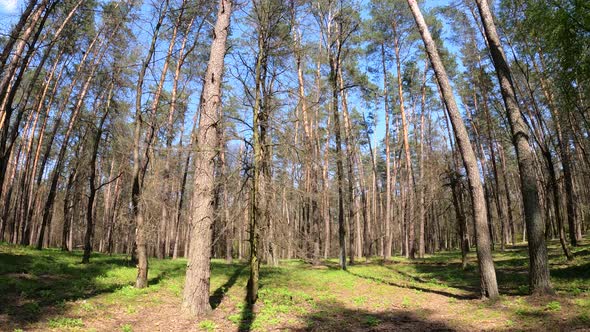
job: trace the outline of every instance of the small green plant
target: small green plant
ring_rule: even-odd
[[[516,315],[521,316],[540,317],[544,316],[543,315],[543,311],[541,309],[533,308],[518,308],[515,312]]]
[[[553,301],[551,302],[550,302],[545,306],[545,310],[550,311],[559,311],[561,310],[561,306],[559,302],[557,301]]]
[[[67,306],[67,301],[65,300],[61,300],[59,301],[54,305],[58,308],[63,309]]]
[[[582,298],[574,300],[574,303],[578,306],[582,307],[583,308],[590,308],[590,299],[585,299]]]
[[[362,305],[367,302],[367,297],[365,296],[356,296],[358,297],[354,297],[353,300],[354,304],[358,306]]]
[[[527,304],[523,298],[520,297],[514,300],[514,304],[517,305],[522,306],[520,305],[525,305]]]
[[[401,306],[404,308],[406,308],[410,307],[410,301],[408,297],[404,296],[402,300]]]
[[[126,324],[122,326],[121,329],[122,332],[132,332],[132,328],[131,325],[127,324]]]
[[[207,331],[215,331],[217,327],[215,323],[213,321],[207,320],[203,320],[205,321],[202,321],[198,324],[199,328],[200,328]]]
[[[85,301],[81,304],[81,309],[87,312],[93,311],[95,308],[92,304]]]
[[[583,313],[577,316],[577,319],[583,323],[588,324],[590,324],[590,313],[588,312],[583,312]]]
[[[54,294],[52,290],[46,289],[42,289],[44,290],[40,290],[38,294],[42,297],[45,298],[51,298]]]
[[[237,325],[240,324],[241,319],[241,315],[239,314],[233,314],[229,316],[228,315],[228,320]]]
[[[529,287],[525,285],[522,285],[518,286],[518,293],[520,294],[524,294],[522,295],[528,294],[529,290]]]
[[[366,325],[370,327],[374,327],[380,324],[381,322],[381,320],[376,317],[370,315],[365,317],[364,322]]]
[[[53,318],[49,320],[49,327],[54,328],[66,328],[79,327],[83,327],[84,325],[81,319],[77,318],[59,317],[57,318]]]
[[[21,308],[22,308],[22,314],[25,316],[30,317],[38,315],[40,313],[41,309],[38,303],[36,302],[29,302],[24,304]]]

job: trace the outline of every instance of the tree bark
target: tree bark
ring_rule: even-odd
[[[483,25],[486,38],[488,42],[491,55],[499,82],[501,91],[506,109],[516,151],[520,175],[522,196],[524,205],[524,216],[528,238],[529,254],[529,286],[532,293],[537,294],[543,294],[554,293],[550,282],[547,251],[544,234],[544,225],[541,213],[537,183],[535,176],[534,157],[528,139],[529,133],[519,109],[511,74],[495,25],[491,11],[486,0],[476,0],[477,5]]]
[[[212,229],[214,217],[213,205],[214,197],[214,174],[215,166],[214,159],[216,155],[217,141],[217,126],[219,119],[219,108],[221,104],[221,82],[224,66],[224,59],[232,6],[232,1],[226,0],[220,0],[216,23],[214,28],[210,54],[201,97],[199,127],[196,136],[195,170],[194,191],[192,205],[192,216],[190,234],[191,242],[187,266],[186,279],[183,294],[183,307],[193,315],[201,315],[211,310],[209,302],[210,274],[210,262],[212,239]]]
[[[96,187],[96,171],[99,147],[103,131],[103,127],[109,112],[114,86],[114,81],[112,81],[107,95],[106,106],[104,112],[97,125],[95,135],[92,142],[92,146],[91,157],[88,165],[90,174],[88,175],[89,189],[88,202],[86,212],[86,227],[84,239],[84,251],[82,261],[83,265],[89,263],[92,250],[92,239],[94,231],[94,220],[95,222],[94,213],[94,204],[96,196],[96,193],[99,188]]]
[[[396,56],[396,71],[397,77],[398,95],[400,108],[402,128],[402,135],[404,150],[407,181],[406,188],[407,188],[405,222],[407,226],[406,230],[407,238],[407,247],[406,256],[411,259],[415,259],[415,236],[414,209],[414,191],[411,189],[414,185],[414,180],[413,171],[409,141],[408,126],[405,108],[402,77],[400,51],[400,38],[397,28],[397,22],[393,21],[392,26],[394,34],[394,48]]]
[[[460,115],[449,80],[435,44],[418,6],[416,0],[407,0],[419,30],[442,93],[448,114],[450,118],[466,171],[469,184],[469,190],[471,198],[476,229],[477,253],[480,272],[481,296],[485,298],[495,299],[499,296],[494,265],[490,245],[490,237],[487,226],[487,219],[483,188],[481,183],[477,160],[464,123]]]
[[[381,43],[381,58],[383,73],[383,82],[384,88],[383,93],[385,120],[385,136],[384,140],[385,148],[386,178],[386,189],[385,218],[383,222],[385,226],[384,229],[385,234],[384,235],[385,246],[384,251],[384,259],[388,261],[391,257],[392,251],[391,226],[392,219],[391,210],[392,203],[391,194],[391,163],[390,140],[390,124],[389,109],[387,72],[385,62],[385,54],[384,45]]]

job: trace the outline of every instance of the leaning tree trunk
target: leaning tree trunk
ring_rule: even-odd
[[[186,278],[183,296],[183,307],[192,314],[201,315],[211,310],[209,299],[210,262],[212,239],[212,229],[214,217],[213,204],[214,196],[214,174],[215,166],[214,159],[216,155],[217,141],[216,125],[219,119],[219,109],[221,102],[221,81],[224,65],[224,59],[232,4],[231,0],[220,0],[218,15],[214,30],[208,66],[205,75],[200,107],[199,127],[196,136],[198,149],[195,154],[195,179],[192,206],[193,211],[190,230],[191,242],[187,266]]]
[[[47,225],[51,223],[53,211],[53,206],[57,193],[57,188],[62,167],[64,163],[70,137],[74,129],[76,122],[81,110],[86,96],[89,90],[92,79],[97,68],[97,64],[101,62],[104,55],[104,49],[93,65],[91,70],[85,82],[79,95],[69,121],[68,127],[64,136],[57,159],[53,174],[51,179],[49,193],[43,209],[43,216],[37,240],[37,249],[41,249],[43,244],[44,232]]]
[[[522,197],[524,205],[524,216],[528,238],[529,256],[529,286],[532,293],[539,294],[553,293],[549,275],[548,259],[544,233],[544,225],[541,213],[533,153],[528,141],[529,133],[519,109],[509,67],[498,35],[490,8],[486,0],[475,0],[480,14],[491,55],[499,82],[510,125],[517,156],[521,185]]]
[[[487,213],[485,203],[484,194],[476,157],[470,141],[468,133],[457,106],[449,80],[435,44],[420,10],[416,0],[407,0],[423,40],[429,58],[437,78],[455,135],[456,141],[462,156],[468,179],[475,223],[478,262],[480,271],[481,293],[482,297],[494,299],[499,296],[494,265],[490,245],[490,236],[487,225]]]

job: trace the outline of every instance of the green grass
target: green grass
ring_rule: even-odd
[[[163,285],[168,287],[176,283],[182,284],[186,261],[162,261],[154,260],[150,261],[150,283],[154,286],[141,290],[132,287],[137,271],[124,255],[93,255],[90,264],[81,264],[82,253],[77,251],[71,253],[53,249],[40,251],[25,247],[0,244],[0,302],[7,305],[0,306],[0,314],[7,314],[11,322],[30,323],[39,320],[43,311],[49,308],[57,309],[58,313],[67,309],[69,303],[80,300],[79,311],[96,312],[96,304],[83,301],[104,295],[103,301],[110,303],[132,302],[140,296],[157,291]]]
[[[217,329],[217,325],[213,322],[208,320],[202,320],[198,325],[200,329],[207,331],[214,331]]]
[[[259,300],[254,308],[243,302],[249,269],[244,263],[228,264],[220,260],[212,260],[211,291],[210,301],[215,315],[198,320],[196,327],[205,331],[215,331],[231,326],[244,330],[262,331],[285,328],[335,330],[378,328],[386,330],[391,322],[413,322],[404,328],[411,330],[430,329],[435,322],[429,320],[433,310],[443,310],[449,319],[436,328],[456,328],[471,329],[480,327],[479,322],[496,321],[494,328],[509,329],[516,326],[528,329],[551,327],[561,328],[590,324],[590,244],[572,248],[577,257],[571,262],[564,261],[558,243],[550,242],[549,248],[552,283],[557,291],[557,296],[539,299],[528,297],[527,277],[528,261],[525,244],[494,253],[498,281],[502,298],[496,303],[479,302],[479,279],[474,251],[469,253],[468,269],[461,269],[461,254],[455,251],[438,253],[416,261],[395,256],[389,263],[376,258],[349,266],[348,272],[340,270],[335,260],[326,260],[320,269],[298,260],[282,261],[280,267],[261,266]],[[93,316],[114,321],[113,330],[132,331],[135,327],[133,321],[147,318],[141,315],[149,308],[157,310],[173,299],[179,303],[182,296],[186,260],[166,260],[150,259],[149,288],[134,289],[136,269],[125,256],[93,254],[90,264],[80,264],[81,252],[64,252],[55,249],[39,250],[0,243],[0,313],[8,319],[10,331],[20,329],[93,330]]]
[[[59,317],[57,318],[53,318],[49,320],[48,325],[51,328],[67,328],[81,327],[85,326],[81,319],[75,318]]]
[[[561,304],[557,301],[552,301],[545,305],[545,310],[550,311],[561,311]]]

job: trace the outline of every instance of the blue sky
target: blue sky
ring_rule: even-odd
[[[0,0],[0,34],[8,33],[11,26],[18,18],[19,12],[21,11],[24,4],[24,0]],[[376,111],[377,121],[377,126],[375,129],[375,133],[377,140],[381,140],[384,135],[384,115],[382,112]],[[453,0],[427,0],[423,2],[424,9],[430,9],[434,7],[444,6],[450,4]],[[360,101],[353,97],[350,101],[352,103],[351,107],[356,107],[361,110],[365,108]],[[452,43],[448,42],[444,45],[452,52],[457,53],[456,47]],[[445,33],[447,36],[452,32],[448,30],[450,27],[444,23]]]
[[[4,34],[8,32],[11,26],[16,19],[20,11],[20,7],[22,3],[22,0],[0,0],[0,34]]]
[[[5,13],[11,13],[16,12],[16,11],[18,7],[18,3],[21,1],[13,0],[0,0],[0,12]]]

